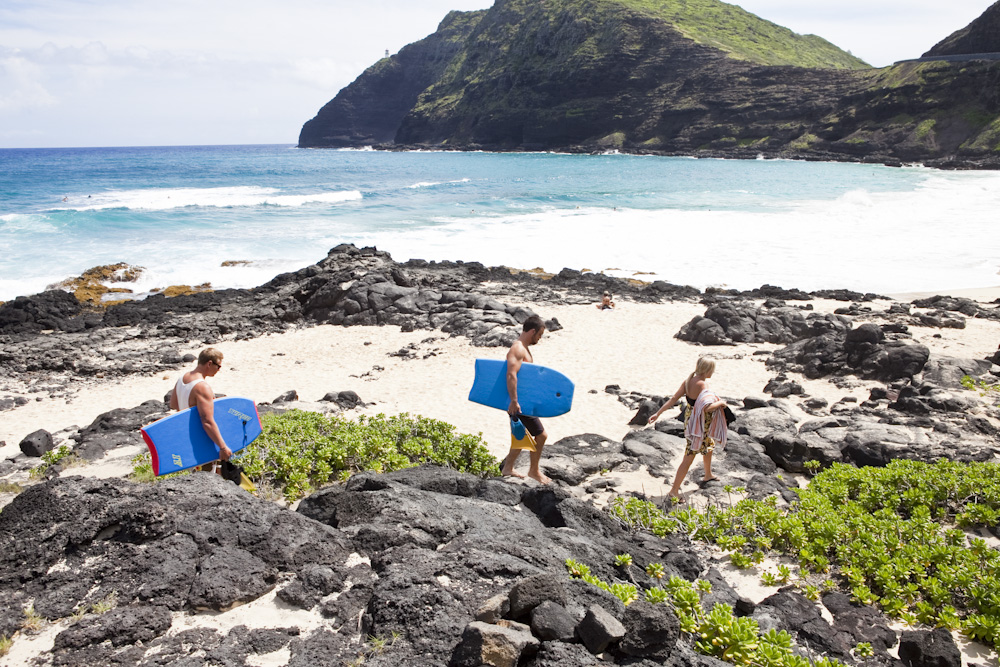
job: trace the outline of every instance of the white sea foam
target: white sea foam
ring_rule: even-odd
[[[319,259],[320,256],[249,260],[249,264],[236,266],[222,267],[220,263],[208,266],[193,255],[191,259],[181,258],[169,263],[157,262],[147,269],[136,282],[119,285],[141,294],[164,288],[173,285],[197,285],[208,283],[215,289],[232,288],[250,288],[266,283],[279,274],[297,270]]]
[[[889,293],[996,285],[1000,259],[1000,235],[995,233],[994,212],[1000,208],[1000,173],[976,179],[955,179],[949,175],[932,177],[915,191],[874,193],[863,190],[853,190],[834,200],[803,201],[786,211],[611,210],[604,208],[554,209],[521,215],[436,218],[437,226],[403,230],[391,235],[376,233],[359,234],[356,240],[388,250],[399,259],[461,259],[521,267],[541,267],[555,273],[564,267],[597,269],[612,266],[628,271],[650,272],[647,280],[661,279],[702,288],[712,285],[748,289],[767,283],[812,290],[837,287]]]
[[[448,185],[466,183],[470,182],[471,179],[467,178],[460,179],[443,182],[419,182],[405,187],[408,189],[416,189],[433,187],[441,185]]]
[[[362,199],[362,193],[356,190],[333,192],[315,192],[304,194],[281,194],[281,190],[254,186],[238,186],[214,188],[163,188],[134,190],[112,191],[90,195],[86,198],[75,198],[56,210],[68,210],[87,211],[118,209],[143,210],[167,210],[189,207],[229,208],[261,206],[265,205],[295,207],[311,204],[332,204]]]
[[[14,233],[38,231],[51,228],[51,223],[44,215],[34,214],[5,214],[0,216],[0,234],[5,233]]]

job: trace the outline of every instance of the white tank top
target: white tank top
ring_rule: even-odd
[[[179,410],[190,408],[189,401],[190,394],[195,385],[204,381],[204,378],[200,378],[186,384],[183,381],[183,374],[178,380],[174,389],[174,395],[176,396]]]

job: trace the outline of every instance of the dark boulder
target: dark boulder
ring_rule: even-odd
[[[933,630],[903,631],[899,646],[899,658],[906,667],[960,667],[962,663],[961,654],[950,632],[944,628],[937,628]]]
[[[153,639],[163,634],[171,626],[172,618],[169,609],[159,606],[132,605],[111,610],[105,614],[87,616],[69,628],[56,635],[54,642],[54,649],[57,653],[66,649],[78,649],[108,641],[115,647],[138,642],[148,643]]]
[[[19,447],[26,456],[36,458],[41,456],[54,448],[54,442],[51,434],[47,431],[43,429],[39,429],[24,437],[19,443]]]
[[[576,621],[563,606],[550,600],[546,600],[531,610],[531,627],[534,634],[544,641],[555,641],[568,642],[573,641]]]
[[[62,290],[51,290],[28,297],[21,296],[0,305],[0,334],[16,335],[21,334],[33,334],[46,330],[69,332],[81,331],[87,326],[83,318],[78,318],[83,307],[73,294]]]
[[[357,407],[364,407],[365,404],[357,393],[350,390],[326,393],[319,401],[326,402],[335,402],[341,409],[348,410]]]
[[[653,605],[639,599],[628,606],[622,620],[625,630],[625,635],[619,643],[618,649],[622,654],[636,658],[647,658],[658,662],[662,662],[669,659],[673,653],[680,634],[679,622],[673,612],[664,604]]]
[[[788,343],[830,332],[843,332],[850,328],[849,319],[839,316],[814,313],[804,314],[803,310],[786,306],[781,301],[769,300],[759,307],[747,302],[733,301],[719,303],[709,307],[704,316],[694,318],[679,331],[676,338],[705,345],[720,345],[740,343]]]
[[[865,642],[871,644],[877,655],[883,657],[887,655],[887,651],[896,645],[897,635],[889,626],[886,618],[873,607],[853,604],[847,595],[834,591],[823,596],[822,602],[834,618],[833,628],[850,634],[854,644]]]
[[[847,656],[853,647],[846,633],[835,630],[822,616],[817,603],[811,601],[790,587],[786,587],[762,601],[753,612],[753,617],[772,615],[780,620],[780,627],[797,634],[799,641],[822,653],[838,656],[842,659]]]
[[[310,563],[341,567],[350,551],[344,538],[335,531],[252,496],[215,475],[193,474],[152,485],[138,485],[122,480],[101,480],[76,477],[60,478],[24,489],[0,515],[0,635],[13,633],[6,619],[22,616],[21,610],[30,598],[38,614],[50,619],[67,616],[80,605],[92,603],[116,592],[119,598],[175,610],[222,609],[256,598],[276,585],[279,575],[288,577]]]
[[[586,614],[576,627],[576,634],[589,651],[594,654],[602,653],[610,646],[623,638],[626,632],[625,626],[600,606],[593,606],[587,609]]]
[[[72,437],[77,443],[74,449],[74,453],[87,460],[95,460],[101,458],[107,451],[123,446],[144,444],[139,431],[144,426],[164,416],[169,408],[163,401],[151,400],[129,409],[118,408],[99,415],[91,424],[85,427]]]
[[[898,340],[888,340],[880,327],[871,323],[864,323],[855,329],[827,333],[793,343],[776,352],[765,362],[769,367],[784,371],[802,372],[807,378],[814,379],[831,375],[840,376],[854,374],[867,379],[874,379],[888,382],[899,379],[911,377],[921,372],[929,357],[929,349],[925,346]]]
[[[563,585],[563,579],[550,574],[540,574],[523,580],[514,585],[509,594],[510,606],[509,614],[511,618],[517,620],[528,614],[536,607],[544,602],[549,601],[561,606],[566,605],[566,595]]]

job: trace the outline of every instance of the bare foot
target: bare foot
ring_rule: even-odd
[[[672,500],[670,501],[676,504],[682,504],[686,501],[683,496],[679,494],[674,494],[670,493],[667,497]]]
[[[716,481],[719,479],[718,477],[713,475],[714,476],[708,477],[703,479],[701,483],[703,485],[708,483],[709,482]]]
[[[551,479],[546,476],[539,471],[535,473],[529,472],[528,477],[536,480],[541,484],[546,485],[550,483]]]
[[[522,479],[526,476],[513,470],[510,471],[502,470],[502,477],[513,477]]]

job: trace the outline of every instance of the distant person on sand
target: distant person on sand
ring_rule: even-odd
[[[178,380],[171,394],[169,406],[174,410],[183,410],[196,405],[205,432],[219,449],[220,460],[225,461],[230,459],[232,452],[225,442],[214,418],[214,393],[207,382],[207,378],[214,377],[222,367],[223,355],[220,350],[210,347],[201,351],[198,357],[198,365],[192,370],[182,375]]]
[[[648,423],[652,424],[667,410],[679,402],[682,397],[688,401],[684,416],[686,445],[684,455],[676,473],[673,485],[668,495],[678,501],[684,502],[679,490],[696,455],[701,453],[704,463],[704,473],[703,484],[717,479],[712,473],[711,466],[712,454],[717,445],[724,448],[727,434],[727,425],[723,409],[727,403],[707,387],[707,382],[715,372],[715,361],[702,356],[697,360],[695,371],[685,379],[672,397],[655,413],[649,417]]]
[[[547,435],[539,418],[521,414],[517,391],[517,374],[523,363],[533,363],[533,357],[529,348],[540,341],[545,331],[545,325],[539,316],[532,315],[523,322],[522,333],[510,348],[506,356],[507,370],[506,380],[510,403],[508,411],[511,418],[520,421],[535,440],[535,450],[530,452],[529,477],[543,484],[548,484],[551,480],[540,472],[539,464],[542,451]],[[514,470],[515,464],[522,450],[511,447],[502,467],[503,476],[525,477]]]
[[[603,291],[602,300],[600,303],[596,304],[596,308],[600,310],[607,310],[615,308],[615,304],[612,299],[611,293],[607,291]]]

